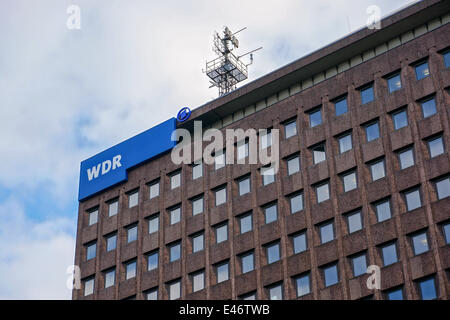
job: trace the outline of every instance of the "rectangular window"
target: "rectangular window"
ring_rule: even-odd
[[[90,278],[85,280],[84,283],[84,296],[87,296],[93,294],[94,290],[94,288],[95,278],[93,277]]]
[[[446,244],[450,244],[450,222],[445,223],[442,227],[443,229],[444,239],[445,237],[445,242]]]
[[[264,187],[265,186],[275,182],[275,174],[274,169],[271,165],[271,167],[262,167],[260,170],[262,177]]]
[[[196,292],[204,289],[205,285],[205,273],[202,269],[202,271],[195,273],[192,276],[192,282],[193,292]]]
[[[308,294],[311,292],[310,283],[310,275],[308,274],[306,274],[295,278],[297,297],[300,297]]]
[[[389,200],[385,200],[376,204],[375,205],[375,209],[377,217],[378,222],[381,222],[390,219],[391,217],[390,201]]]
[[[378,121],[377,121],[365,126],[366,140],[368,142],[378,139],[380,136],[379,124]]]
[[[403,193],[406,201],[407,209],[407,211],[411,211],[422,206],[421,202],[420,189],[419,188],[412,190]]]
[[[398,152],[398,155],[400,167],[402,170],[412,166],[415,165],[413,147],[406,149]]]
[[[215,153],[215,161],[214,159],[215,166],[215,170],[218,170],[224,167],[225,165],[225,154],[224,150],[222,150]]]
[[[329,287],[330,286],[338,283],[339,281],[338,272],[337,263],[325,267],[323,268],[324,278],[325,287]]]
[[[239,299],[244,300],[256,300],[256,292],[251,292],[253,293],[246,294],[240,297]]]
[[[216,227],[216,243],[220,243],[228,240],[228,228],[227,223],[226,223]]]
[[[226,203],[227,199],[227,197],[226,186],[225,186],[218,189],[215,192],[215,206],[219,206],[222,204]]]
[[[202,233],[200,234],[199,234],[192,236],[192,247],[193,253],[201,251],[204,249],[204,234]]]
[[[204,203],[204,199],[203,196],[199,196],[201,197],[194,198],[192,201],[192,215],[194,216],[203,212],[204,208],[203,207]]]
[[[148,254],[147,259],[147,270],[150,271],[158,268],[158,262],[159,254],[157,250],[156,252],[155,252]]]
[[[344,192],[347,192],[353,190],[357,188],[357,181],[356,172],[354,171],[342,175],[343,186],[344,188]]]
[[[88,225],[90,226],[97,223],[98,221],[98,208],[97,208],[88,212],[88,219],[89,217]]]
[[[438,201],[439,200],[440,200],[450,196],[450,177],[447,177],[436,181],[435,183],[437,194]]]
[[[352,258],[351,259],[353,269],[353,273],[354,277],[357,277],[361,275],[366,274],[367,268],[366,253],[359,255]]]
[[[395,131],[396,130],[397,130],[407,126],[408,124],[408,118],[406,109],[404,109],[400,111],[393,114],[392,117]]]
[[[160,189],[160,185],[159,181],[158,181],[151,183],[149,186],[149,199],[152,199],[157,197],[158,195],[159,197]]]
[[[427,235],[426,231],[412,235],[411,237],[413,246],[414,255],[418,255],[423,253],[429,251],[429,248]]]
[[[328,222],[319,226],[319,230],[321,242],[321,244],[323,244],[331,241],[334,240],[334,224],[331,220],[331,222]]]
[[[303,232],[292,236],[293,244],[293,248],[294,254],[297,254],[303,252],[307,250],[307,243],[306,232]]]
[[[340,99],[339,99],[334,102],[335,106],[335,115],[338,116],[339,116],[348,112],[347,97],[345,97]]]
[[[239,218],[240,228],[240,233],[242,234],[250,231],[253,229],[252,218],[252,214],[250,213],[251,214],[247,214]]]
[[[270,264],[276,262],[280,260],[280,246],[279,242],[272,244],[267,246],[266,248],[267,260],[267,264]]]
[[[329,199],[330,197],[329,188],[329,184],[328,182],[317,186],[315,187],[316,191],[317,203],[320,203],[325,201]]]
[[[374,162],[369,164],[372,180],[373,181],[375,181],[385,177],[385,166],[384,159]]]
[[[217,283],[220,283],[229,279],[229,264],[230,263],[226,262],[216,266],[216,271]]]
[[[310,128],[312,128],[321,124],[322,124],[322,116],[321,109],[317,109],[309,113]]]
[[[303,193],[299,193],[292,195],[289,200],[290,200],[290,210],[291,214],[293,214],[297,212],[302,211],[304,207],[303,206]]]
[[[181,257],[181,244],[182,243],[179,242],[169,245],[169,261],[171,262],[179,260]]]
[[[148,219],[148,233],[151,234],[157,232],[158,232],[159,228],[159,215],[154,215]]]
[[[434,95],[433,97],[425,99],[419,102],[421,105],[423,116],[425,118],[429,117],[437,113],[436,101]]]
[[[105,271],[105,283],[104,285],[105,289],[115,285],[115,269],[110,269],[112,270]]]
[[[339,151],[341,154],[352,149],[352,137],[351,133],[349,133],[338,138],[339,146]]]
[[[87,245],[86,248],[86,261],[90,260],[96,257],[96,251],[97,243],[95,242],[92,243]]]
[[[362,222],[361,211],[356,211],[346,215],[349,233],[352,233],[361,230],[363,226]]]
[[[285,139],[287,139],[293,136],[297,135],[297,133],[296,120],[293,120],[289,122],[284,124],[285,134]]]
[[[240,160],[245,159],[249,154],[249,145],[247,141],[246,140],[242,140],[237,143],[237,159]]]
[[[374,100],[374,93],[373,86],[372,84],[370,85],[365,87],[360,90],[361,100],[362,105],[366,104]]]
[[[387,78],[387,81],[390,94],[391,93],[400,89],[402,86],[401,80],[400,73],[397,73]]]
[[[127,243],[130,243],[137,240],[137,234],[138,232],[137,225],[133,225],[135,226],[128,227],[127,230]]]
[[[199,178],[203,176],[203,165],[200,161],[200,163],[196,164],[195,163],[192,167],[192,179],[194,180]]]
[[[180,187],[181,183],[181,172],[177,172],[170,175],[170,180],[171,190],[175,189],[179,187]]]
[[[437,299],[437,293],[436,288],[435,277],[434,276],[419,280],[418,283],[420,294],[422,300],[432,300]]]
[[[108,216],[111,217],[117,214],[118,212],[118,201],[117,199],[110,202],[109,201],[108,208]]]
[[[296,173],[300,171],[300,160],[298,155],[297,155],[287,159],[287,163],[288,175],[291,175]]]
[[[316,145],[313,149],[312,147],[313,159],[314,164],[318,164],[319,163],[326,160],[326,155],[325,144],[321,144],[317,146]]]
[[[146,300],[158,300],[158,289],[156,288],[152,289],[151,289],[145,293],[146,295]]]
[[[267,129],[267,132],[260,135],[260,143],[261,149],[264,149],[270,147],[272,144],[272,136],[271,129]]]
[[[401,287],[399,288],[392,289],[386,292],[386,298],[389,300],[403,300],[403,288]]]
[[[428,140],[428,146],[430,154],[430,158],[431,158],[435,157],[444,153],[444,148],[442,136],[441,136]]]
[[[139,191],[135,191],[129,194],[128,193],[129,208],[130,208],[134,207],[138,205],[139,197]]]
[[[429,66],[427,61],[414,65],[416,77],[417,80],[420,80],[429,76],[430,74]]]
[[[383,266],[387,266],[395,263],[398,262],[398,258],[397,254],[396,243],[388,243],[390,244],[383,245],[381,248],[382,257],[383,261]]]
[[[447,51],[443,53],[444,63],[445,68],[450,68],[450,50],[448,51]]]
[[[137,267],[136,260],[133,260],[133,261],[126,263],[125,267],[126,271],[126,280],[136,277],[136,269]]]
[[[175,300],[180,298],[181,296],[181,283],[180,279],[169,284],[169,300]]]
[[[241,256],[241,264],[242,272],[243,274],[254,270],[254,253],[252,252],[250,253],[248,253]]]
[[[277,284],[279,285],[272,286],[268,288],[269,295],[269,299],[272,300],[282,300],[283,298],[283,292],[282,294],[283,289],[282,284]]]
[[[170,225],[173,225],[180,222],[181,220],[181,207],[179,206],[175,208],[169,210],[170,218]]]
[[[239,195],[241,196],[250,192],[251,189],[250,178],[248,175],[247,177],[243,178],[238,181]]]
[[[116,249],[117,241],[117,234],[112,234],[114,235],[107,236],[106,239],[106,251],[108,252]]]
[[[267,224],[273,222],[277,220],[277,204],[274,204],[267,206],[264,208],[265,222]]]

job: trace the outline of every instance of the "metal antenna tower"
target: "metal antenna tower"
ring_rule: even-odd
[[[235,89],[236,89],[236,84],[247,79],[248,77],[248,66],[253,63],[253,52],[262,49],[262,47],[257,48],[242,55],[237,56],[231,52],[239,47],[239,42],[235,35],[237,33],[246,29],[246,27],[241,29],[234,33],[227,27],[225,25],[223,32],[223,36],[221,37],[218,32],[215,32],[212,50],[219,56],[216,58],[206,63],[206,70],[202,70],[210,79],[211,87],[218,87],[219,91],[219,97]],[[240,58],[249,54],[250,54],[250,63],[246,64],[241,61]]]

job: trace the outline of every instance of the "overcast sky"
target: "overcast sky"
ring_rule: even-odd
[[[412,2],[407,0],[380,0],[341,1],[335,0],[219,1],[57,0],[24,1],[20,0],[0,0],[0,293],[0,299],[69,299],[72,293],[66,287],[67,267],[73,263],[77,212],[77,198],[80,161],[106,148],[174,116],[181,106],[197,107],[217,97],[217,90],[209,87],[208,79],[202,72],[206,60],[215,57],[211,49],[213,32],[221,30],[225,24],[233,31],[247,27],[239,36],[241,54],[263,45],[263,50],[254,54],[254,63],[249,70],[250,81],[322,47],[365,25],[368,18],[365,8],[374,4],[379,6],[383,16]],[[73,4],[80,6],[81,30],[69,30],[66,25],[68,17],[67,8]]]

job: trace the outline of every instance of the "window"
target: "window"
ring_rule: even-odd
[[[407,113],[406,109],[404,109],[400,111],[395,113],[392,115],[394,127],[395,130],[397,130],[407,126],[408,124],[408,120]]]
[[[108,210],[108,216],[111,217],[117,214],[118,212],[118,201],[117,199],[110,202],[109,201]]]
[[[242,140],[237,143],[237,159],[240,160],[245,159],[249,154],[249,146],[247,141],[246,140]]]
[[[155,252],[148,254],[147,259],[147,270],[150,271],[158,268],[158,261],[159,255],[157,250],[156,252]]]
[[[179,260],[181,257],[181,243],[179,242],[172,244],[169,247],[169,261],[171,262]]]
[[[254,270],[254,253],[252,252],[250,253],[248,253],[241,256],[241,264],[242,272],[243,274]]]
[[[296,194],[291,196],[290,199],[290,210],[291,214],[293,214],[295,213],[303,210],[303,193],[298,193]]]
[[[436,104],[435,97],[430,97],[432,98],[428,98],[419,102],[421,105],[423,116],[425,118],[429,117],[437,113],[437,109]]]
[[[138,205],[139,197],[139,191],[135,191],[129,194],[128,193],[129,208],[130,208],[134,207]]]
[[[288,122],[284,125],[285,133],[285,139],[287,139],[291,137],[296,135],[297,133],[296,120],[291,120],[293,121]]]
[[[339,146],[339,152],[342,153],[343,153],[352,149],[352,137],[351,133],[349,133],[338,138]]]
[[[444,62],[445,68],[450,68],[450,50],[447,50],[447,51],[443,53]]]
[[[241,300],[256,300],[256,292],[250,292],[252,293],[246,294],[240,297]]]
[[[239,218],[240,226],[240,233],[242,234],[250,231],[253,229],[252,226],[252,214],[250,213],[251,214],[247,214]]]
[[[369,164],[371,174],[372,178],[372,181],[375,181],[385,177],[385,168],[384,159],[374,162]]]
[[[354,277],[357,277],[366,273],[367,268],[366,253],[359,255],[352,258],[351,259],[352,264],[353,272]]]
[[[158,300],[158,289],[156,288],[152,289],[150,289],[150,290],[146,292],[146,300]]]
[[[266,248],[267,260],[267,264],[270,264],[276,262],[280,260],[280,246],[279,242],[272,244],[267,246]]]
[[[192,282],[193,292],[196,292],[201,290],[204,289],[205,285],[205,273],[202,269],[202,271],[195,273],[192,276]]]
[[[287,159],[287,163],[288,175],[291,175],[300,171],[300,160],[298,155],[292,157]]]
[[[226,203],[227,199],[227,197],[226,186],[225,186],[218,189],[215,192],[215,205],[218,206],[222,204]]]
[[[133,225],[133,226],[127,228],[127,243],[130,243],[137,240],[137,234],[138,230],[137,229],[137,225]]]
[[[328,222],[319,226],[319,230],[320,234],[321,244],[323,244],[331,241],[334,240],[334,225],[332,221],[330,222]]]
[[[181,172],[177,172],[172,174],[171,173],[170,178],[171,190],[175,189],[179,187],[180,187],[181,183]]]
[[[379,138],[380,134],[379,129],[379,125],[378,121],[370,124],[365,127],[366,139],[367,142],[369,142]]]
[[[426,231],[424,231],[411,236],[412,240],[414,255],[418,255],[428,251],[429,249],[428,240]]]
[[[445,239],[445,243],[448,244],[450,244],[450,222],[448,222],[446,223],[442,226]]]
[[[114,235],[107,236],[106,239],[106,251],[108,252],[116,249],[117,241],[117,234],[112,234]]]
[[[329,184],[327,181],[327,183],[319,185],[316,187],[316,191],[317,203],[320,203],[325,201],[329,199],[330,196],[329,191]]]
[[[381,247],[381,251],[383,262],[383,266],[387,266],[396,263],[398,260],[396,245],[396,243],[390,243]]]
[[[384,200],[376,204],[375,205],[375,209],[377,217],[378,222],[381,222],[390,219],[391,217],[390,201],[388,200]]]
[[[330,286],[338,283],[339,281],[337,265],[337,263],[325,267],[323,268],[324,278],[325,287],[329,287]]]
[[[366,104],[374,100],[374,93],[373,86],[372,84],[370,85],[365,87],[360,90],[361,100],[362,105]]]
[[[173,225],[179,222],[180,222],[181,218],[181,207],[179,206],[169,210],[170,218],[170,225]]]
[[[225,155],[224,150],[222,150],[215,153],[215,161],[214,159],[215,166],[215,170],[218,170],[224,167],[225,165]]]
[[[193,253],[198,252],[204,249],[204,234],[202,233],[200,234],[199,234],[192,236],[192,249]]]
[[[241,196],[250,192],[251,189],[250,184],[250,177],[248,176],[244,178],[243,178],[238,181],[239,195]]]
[[[97,223],[98,221],[98,208],[95,209],[88,212],[88,220],[89,218],[88,225],[90,226]]]
[[[306,251],[307,249],[307,245],[306,232],[303,232],[292,236],[293,244],[293,248],[294,254],[300,253]]]
[[[279,285],[272,286],[268,288],[269,295],[269,299],[272,300],[282,300],[283,298],[283,297],[282,290],[283,292],[282,284],[277,284]]]
[[[335,106],[335,115],[338,116],[348,112],[347,97],[346,97],[339,99],[334,102]]]
[[[442,136],[440,136],[427,141],[430,154],[431,159],[432,158],[444,153],[444,149]]]
[[[321,109],[316,109],[316,110],[309,113],[310,128],[312,128],[321,124],[322,124],[322,118]]]
[[[390,94],[391,93],[400,89],[402,86],[401,80],[400,73],[397,73],[387,78],[387,81]]]
[[[422,300],[432,300],[437,298],[437,296],[435,280],[434,276],[419,280],[418,283],[420,294]]]
[[[200,163],[196,164],[195,163],[192,167],[192,179],[194,180],[199,178],[203,176],[203,165],[200,161]]]
[[[274,168],[272,167],[262,167],[260,171],[262,176],[263,181],[263,185],[265,186],[274,182],[275,182],[275,175]]]
[[[405,169],[414,165],[415,164],[414,157],[413,148],[408,148],[408,149],[401,151],[398,152],[399,161],[400,165],[400,169]]]
[[[158,232],[159,228],[159,215],[154,215],[148,219],[148,229],[149,234],[153,233]]]
[[[267,129],[267,132],[260,135],[260,143],[261,149],[264,149],[270,147],[272,144],[272,134],[270,129]]]
[[[411,211],[422,206],[421,202],[420,191],[418,188],[413,190],[405,192],[404,193],[405,198],[407,207],[407,211]]]
[[[342,179],[344,188],[344,192],[347,192],[357,188],[357,184],[356,173],[355,171],[347,173],[343,175],[342,174]]]
[[[104,287],[105,289],[115,285],[115,269],[112,269],[105,272],[105,282]]]
[[[386,296],[388,300],[403,300],[403,289],[401,286],[400,288],[396,288],[388,291],[386,292]]]
[[[216,243],[220,243],[228,240],[228,228],[226,223],[216,227]]]
[[[126,280],[133,278],[136,276],[136,266],[137,268],[136,260],[133,260],[133,261],[126,263],[125,270],[126,268]]]
[[[203,205],[204,203],[203,196],[199,196],[201,197],[194,198],[192,201],[192,215],[194,216],[203,212]]]
[[[296,289],[297,293],[297,297],[300,297],[308,294],[311,292],[310,285],[310,275],[308,274],[300,276],[296,278],[295,279]]]
[[[181,296],[181,283],[180,279],[169,284],[169,300],[175,300],[180,298]]]
[[[85,280],[84,283],[84,296],[87,296],[93,294],[94,290],[94,288],[95,278],[93,277],[90,278]]]
[[[149,198],[152,199],[158,196],[159,196],[160,189],[160,185],[159,181],[158,181],[151,183],[149,186]]]
[[[362,222],[361,211],[357,211],[352,213],[347,214],[346,218],[347,218],[348,229],[349,233],[352,233],[361,230],[363,225],[362,226]]]
[[[97,245],[95,241],[94,243],[88,244],[86,247],[86,260],[90,260],[94,258],[95,258],[96,254],[96,249]]]
[[[229,279],[229,264],[230,263],[226,262],[216,266],[216,271],[217,283],[220,283]]]
[[[316,164],[326,160],[326,155],[325,144],[322,144],[317,146],[312,149],[313,155],[313,163]]]
[[[427,61],[424,61],[414,66],[417,80],[420,80],[429,76],[430,74],[428,63]]]
[[[277,206],[276,204],[272,204],[272,205],[267,206],[264,208],[265,222],[267,224],[277,220]]]

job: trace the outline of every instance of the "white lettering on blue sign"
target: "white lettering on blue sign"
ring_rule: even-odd
[[[101,163],[98,163],[97,165],[87,169],[88,180],[90,181],[96,178],[98,178],[100,171],[102,176],[103,175],[107,173],[111,170],[114,170],[122,166],[120,162],[121,158],[121,155],[117,155],[113,157],[112,161],[110,160],[106,160]]]

